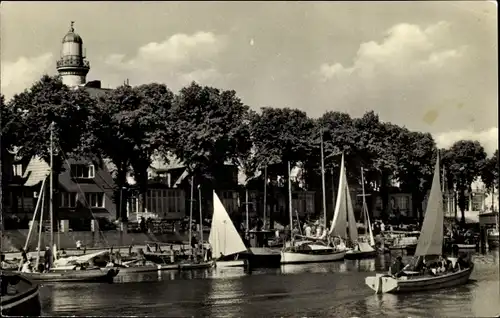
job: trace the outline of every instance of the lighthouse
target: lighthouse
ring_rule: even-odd
[[[86,83],[86,76],[90,69],[90,63],[85,58],[82,38],[74,31],[74,23],[72,20],[69,31],[62,40],[62,47],[61,56],[55,65],[64,85],[71,87],[75,87],[83,85]]]

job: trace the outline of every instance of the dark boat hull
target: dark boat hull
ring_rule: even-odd
[[[87,270],[63,271],[58,272],[40,273],[23,273],[28,279],[38,282],[113,282],[114,277],[118,276],[119,270],[114,268],[107,270],[103,269]]]
[[[277,251],[267,248],[250,248],[248,252],[240,253],[240,258],[247,260],[250,268],[279,268],[281,265],[281,252]]]
[[[378,251],[376,250],[372,250],[374,251],[363,251],[349,252],[345,254],[345,259],[353,260],[356,259],[364,259],[376,257],[378,255]]]
[[[41,316],[41,306],[39,298],[39,288],[38,284],[33,283],[20,275],[8,275],[11,276],[16,276],[20,278],[21,282],[29,287],[24,290],[20,290],[17,294],[13,295],[4,295],[2,296],[0,305],[1,309],[1,316]],[[2,273],[2,279],[4,279],[4,275]]]

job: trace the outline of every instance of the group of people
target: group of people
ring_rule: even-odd
[[[418,257],[414,266],[410,263],[405,265],[402,260],[402,256],[398,256],[389,269],[389,275],[396,277],[406,276],[405,271],[409,270],[410,271],[419,273],[419,275],[424,275],[437,276],[448,273],[457,271],[468,268],[470,265],[466,258],[461,254],[454,263],[445,256],[439,256],[430,260],[426,260],[425,257]]]
[[[35,270],[39,272],[46,272],[50,271],[51,268],[54,260],[54,256],[49,246],[46,246],[44,256],[43,263],[38,263],[38,268],[34,269],[34,267],[30,259],[28,259],[27,251],[23,249],[21,249],[21,262],[20,266],[21,272],[28,273],[34,272]]]

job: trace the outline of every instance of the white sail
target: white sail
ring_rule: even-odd
[[[209,240],[212,250],[212,254],[214,258],[218,258],[222,255],[226,256],[246,251],[247,249],[222,203],[214,190],[213,192],[213,212],[211,228]]]
[[[351,198],[350,192],[347,181],[346,174],[344,171],[345,185],[344,190],[346,199],[347,215],[348,219],[349,237],[350,238],[352,242],[354,242],[358,240],[358,235],[357,224],[355,218],[353,204]]]
[[[365,215],[365,219],[369,235],[369,242],[370,246],[375,246],[375,242],[371,224],[368,211],[366,204],[366,202],[363,202],[363,208]],[[364,197],[363,198],[364,200]]]
[[[335,208],[334,215],[329,234],[334,236],[338,236],[342,238],[347,238],[347,231],[346,227],[347,219],[346,195],[345,188],[345,182],[346,178],[344,178],[345,174],[344,163],[344,155],[342,155],[340,174],[339,183],[337,194],[337,198]]]
[[[443,206],[443,200],[440,183],[439,154],[438,155],[435,167],[432,185],[421,230],[416,249],[415,256],[440,255],[442,254],[443,240],[444,213]]]

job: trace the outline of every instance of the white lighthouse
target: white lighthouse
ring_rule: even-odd
[[[90,63],[85,58],[82,38],[74,32],[74,22],[71,21],[70,29],[64,37],[62,41],[62,45],[61,58],[57,61],[56,66],[58,72],[64,84],[70,87],[74,87],[86,84],[86,76],[90,69]]]

